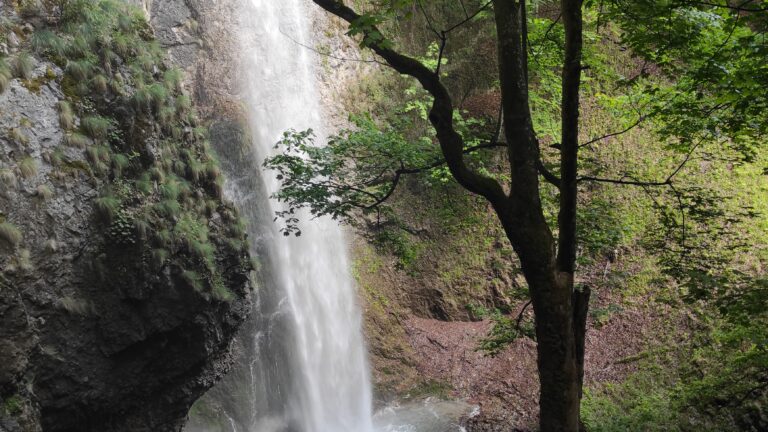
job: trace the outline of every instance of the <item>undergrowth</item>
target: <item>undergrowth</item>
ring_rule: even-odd
[[[764,310],[757,307],[743,313],[751,319],[735,323],[728,315],[748,304],[766,305],[755,297],[768,297],[753,280],[764,276],[768,255],[768,185],[764,169],[768,155],[759,151],[746,163],[715,138],[704,142],[693,158],[675,177],[676,191],[666,187],[636,187],[582,182],[578,214],[579,239],[578,274],[598,294],[611,294],[603,301],[597,294],[590,313],[590,331],[597,331],[629,310],[655,311],[670,306],[703,321],[694,329],[671,328],[671,337],[690,329],[693,340],[681,347],[665,347],[664,355],[639,356],[638,371],[624,382],[587,388],[582,416],[589,431],[695,431],[768,430],[765,407],[768,385]],[[363,234],[374,241],[381,262],[392,262],[411,285],[436,289],[465,308],[452,314],[451,319],[491,319],[495,325],[479,348],[496,355],[521,336],[533,337],[533,323],[529,316],[519,321],[500,306],[526,301],[527,287],[520,281],[518,264],[489,206],[460,189],[440,167],[405,179],[376,220],[365,219]],[[595,26],[588,16],[585,37],[606,42],[585,53],[585,78],[582,107],[582,142],[626,128],[637,120],[637,106],[648,102],[625,77],[637,75],[638,61],[616,44],[620,30],[609,25]],[[615,138],[596,141],[581,148],[581,175],[662,181],[679,166],[683,156],[656,134],[658,120],[652,120]],[[545,164],[556,173],[560,138],[559,106],[562,29],[549,18],[532,16],[529,31],[535,54],[531,59],[531,104]],[[471,35],[453,36],[444,53],[443,79],[457,98],[457,117],[477,133],[494,124],[498,106],[498,83],[484,78],[492,63],[466,63],[494,43],[477,35],[493,33],[474,30]],[[401,135],[422,146],[425,138],[434,144],[433,133],[423,114],[430,102],[411,83],[386,70],[375,70],[348,89],[348,110],[357,115],[369,113],[376,122],[409,126]],[[416,16],[411,22],[405,19],[393,33],[404,35],[393,42],[406,51],[430,58],[428,26]],[[504,180],[506,168],[490,150],[466,160],[478,170]],[[541,198],[555,235],[559,196],[555,187],[543,185]],[[365,280],[367,297],[376,299],[374,277]],[[423,6],[435,17],[446,18],[437,3]],[[663,80],[650,76],[655,85],[664,86]]]

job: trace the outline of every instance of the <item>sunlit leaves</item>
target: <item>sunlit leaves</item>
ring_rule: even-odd
[[[354,210],[371,210],[388,194],[397,171],[405,167],[420,167],[437,158],[436,148],[431,141],[422,139],[410,140],[403,135],[400,128],[390,124],[380,125],[368,116],[356,116],[351,119],[355,126],[330,138],[326,146],[317,145],[313,131],[287,131],[277,146],[283,152],[265,161],[265,167],[274,170],[283,187],[274,197],[289,204],[292,209],[277,216],[283,217],[289,228],[298,222],[293,209],[305,207],[315,216],[326,215],[349,222]]]
[[[768,131],[768,93],[764,90],[768,85],[768,46],[765,34],[758,24],[765,19],[765,12],[748,14],[710,2],[647,0],[628,2],[616,0],[609,3],[613,6],[608,16],[622,29],[621,39],[644,61],[647,69],[661,72],[669,82],[658,81],[648,85],[647,92],[658,97],[652,114],[664,121],[659,131],[663,137],[689,137],[707,135],[717,138],[729,138],[725,142],[742,151],[743,158],[749,160],[754,154],[749,137],[763,137]]]
[[[362,39],[360,43],[361,47],[371,47],[375,45],[385,47],[391,47],[391,42],[387,41],[382,33],[376,28],[384,21],[383,17],[366,14],[361,16],[350,24],[349,30],[347,34],[350,36],[362,35]]]

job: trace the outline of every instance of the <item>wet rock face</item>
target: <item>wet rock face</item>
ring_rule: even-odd
[[[144,244],[119,244],[109,237],[96,219],[95,201],[102,186],[89,170],[85,150],[65,145],[66,134],[60,125],[60,101],[66,97],[58,83],[63,73],[57,66],[34,57],[34,68],[30,79],[13,78],[0,96],[0,225],[0,260],[0,432],[180,431],[191,404],[224,375],[231,362],[229,351],[232,340],[251,309],[250,265],[245,254],[225,249],[218,250],[215,264],[222,269],[223,286],[231,293],[231,300],[216,299],[194,287],[176,266],[168,265],[157,271]],[[10,241],[2,231],[11,225],[22,238]],[[159,144],[150,138],[144,143],[149,149]],[[142,1],[143,8],[152,9],[152,2]],[[0,6],[0,15],[9,12]]]
[[[178,430],[191,403],[220,377],[227,363],[227,350],[232,336],[246,314],[243,303],[213,304],[201,296],[193,294],[193,289],[171,272],[134,279],[127,283],[113,277],[145,270],[125,262],[124,266],[108,274],[106,280],[88,276],[88,269],[78,269],[82,276],[78,298],[39,312],[46,325],[39,326],[39,343],[29,359],[35,374],[34,384],[35,394],[40,404],[42,425],[44,431],[123,430]],[[231,279],[232,284],[247,285],[243,274]]]
[[[187,72],[187,85],[193,91],[199,111],[209,119],[237,119],[239,115],[239,89],[237,83],[239,67],[238,40],[234,30],[238,25],[240,0],[165,0],[161,1],[145,0],[130,0],[130,2],[142,4],[160,45],[167,51],[169,61]]]
[[[1,165],[5,170],[18,171],[18,160],[33,160],[36,173],[24,178],[16,174],[15,185],[4,184],[0,201],[0,216],[18,227],[24,238],[13,251],[5,250],[0,260],[4,272],[0,277],[0,388],[6,401],[20,394],[25,402],[0,424],[0,430],[90,431],[129,430],[164,431],[178,430],[192,402],[223,375],[229,360],[227,352],[232,338],[250,309],[248,271],[239,271],[241,256],[222,257],[223,265],[232,269],[224,283],[237,298],[230,302],[214,301],[198,293],[172,267],[157,272],[148,267],[142,248],[109,245],[93,221],[93,201],[98,192],[88,175],[80,170],[86,162],[80,150],[64,147],[67,164],[64,180],[55,179],[63,170],[50,164],[51,152],[63,139],[56,108],[60,91],[54,84],[47,84],[34,93],[15,79],[0,99],[0,131],[16,127],[24,137],[21,144],[4,135],[0,142]],[[38,196],[41,185],[53,193],[48,199]]]

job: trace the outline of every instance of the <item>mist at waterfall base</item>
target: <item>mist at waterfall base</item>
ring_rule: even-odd
[[[244,326],[234,346],[235,365],[230,373],[204,397],[191,413],[186,432],[362,432],[385,431],[444,432],[461,430],[450,418],[458,418],[454,411],[465,405],[439,402],[383,411],[373,420],[371,388],[365,343],[361,333],[362,321],[343,233],[337,223],[327,218],[312,219],[308,214],[300,214],[302,235],[298,237],[284,237],[273,220],[275,211],[285,210],[282,204],[267,198],[280,187],[273,173],[261,171],[262,161],[275,153],[275,144],[286,130],[313,129],[318,137],[324,137],[322,112],[314,66],[314,52],[302,47],[312,45],[310,16],[316,11],[308,0],[242,0],[239,21],[243,99],[247,108],[250,136],[243,136],[240,128],[220,124],[212,129],[211,141],[221,160],[227,179],[226,194],[247,221],[252,251],[260,261],[263,284],[256,292],[257,301],[250,322]]]

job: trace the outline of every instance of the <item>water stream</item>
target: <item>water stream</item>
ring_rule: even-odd
[[[321,105],[318,92],[313,53],[302,46],[312,45],[310,18],[315,6],[308,0],[242,0],[240,13],[241,81],[251,136],[238,140],[234,128],[213,128],[212,138],[228,179],[226,193],[247,220],[252,250],[260,258],[267,280],[259,290],[253,317],[240,334],[234,352],[239,361],[231,373],[205,397],[206,412],[193,412],[186,432],[370,432],[374,431],[369,373],[366,350],[361,330],[362,319],[350,270],[345,238],[338,224],[332,220],[301,215],[301,237],[283,237],[273,219],[274,211],[283,210],[283,205],[267,198],[280,187],[272,173],[261,171],[261,162],[276,151],[274,145],[286,130],[312,128],[318,137],[324,137]],[[435,408],[386,411],[377,416],[377,431],[456,431],[457,427],[412,429],[419,420],[409,420],[408,416],[420,416],[433,425],[449,425],[444,420],[434,421]],[[241,147],[232,144],[237,141],[248,144]],[[396,419],[402,411],[406,421]]]
[[[262,304],[259,312],[276,320],[258,331],[257,350],[261,357],[252,359],[251,381],[268,392],[277,392],[277,401],[251,407],[255,414],[247,432],[294,431],[347,431],[364,432],[372,430],[370,382],[365,347],[361,332],[361,313],[358,306],[343,234],[337,223],[325,218],[315,219],[300,213],[302,236],[283,237],[272,223],[259,240],[266,244],[273,285],[264,288],[271,291],[268,310]],[[303,0],[245,0],[240,17],[243,60],[242,79],[255,156],[258,162],[275,153],[274,145],[287,129],[314,129],[319,137],[323,136],[321,111],[312,56],[285,34],[305,43],[310,44],[307,2]],[[271,173],[266,173],[263,180],[267,195],[279,189],[279,183]],[[257,205],[268,208],[270,213],[284,209],[281,203],[265,199]],[[280,356],[266,352],[275,347]]]

